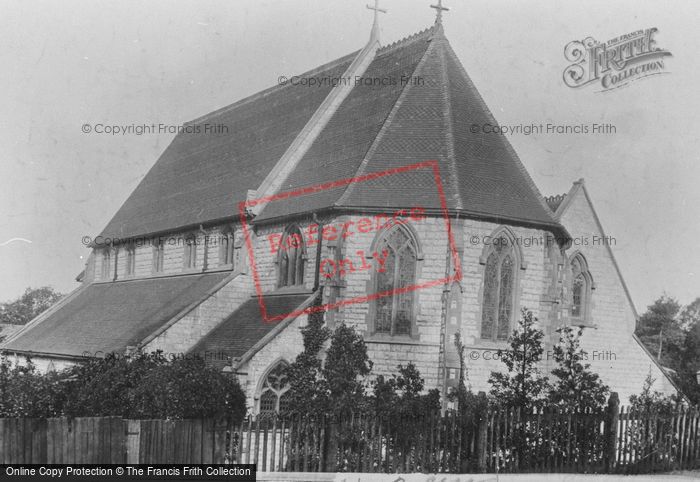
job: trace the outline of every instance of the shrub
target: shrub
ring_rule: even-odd
[[[0,359],[0,417],[30,417],[34,418],[49,417],[60,415],[62,406],[65,400],[64,387],[59,374],[52,373],[44,375],[38,372],[35,365],[28,359],[22,364],[13,364],[3,355]]]
[[[30,359],[24,365],[12,364],[5,358],[0,359],[0,417],[121,416],[127,418],[154,418],[171,419],[212,417],[229,419],[239,423],[245,415],[245,395],[236,380],[209,366],[200,357],[188,358],[166,359],[161,352],[124,357],[111,355],[104,358],[95,358],[60,372],[38,373]]]
[[[109,356],[103,359],[94,359],[85,364],[71,368],[68,372],[71,379],[65,410],[67,416],[96,416],[119,415],[128,418],[152,418],[171,419],[194,418],[227,418],[239,423],[245,415],[245,396],[236,379],[210,366],[200,357],[183,357],[168,359],[160,352],[124,357]]]
[[[518,328],[514,330],[508,340],[510,346],[508,350],[499,350],[499,357],[501,361],[507,367],[507,373],[492,372],[489,381],[493,398],[505,407],[521,408],[525,411],[542,406],[545,400],[544,396],[547,392],[549,387],[548,379],[540,374],[537,364],[541,359],[543,352],[542,340],[545,334],[540,330],[535,328],[536,318],[527,308],[523,308]]]
[[[561,408],[568,410],[585,410],[597,411],[602,410],[605,405],[609,390],[607,386],[603,384],[598,375],[590,370],[590,364],[582,362],[588,357],[579,344],[583,331],[582,327],[577,330],[569,326],[556,330],[560,335],[560,342],[554,347],[553,354],[554,360],[558,366],[551,372],[557,379],[551,388],[549,395],[549,401]]]

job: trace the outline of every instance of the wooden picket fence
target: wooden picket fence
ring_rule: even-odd
[[[700,469],[700,413],[696,410],[682,409],[671,415],[644,414],[636,413],[628,408],[623,408],[618,414],[615,434],[615,462],[617,471],[634,474],[675,470],[693,470]]]
[[[248,418],[231,434],[229,452],[232,462],[245,464],[254,463],[263,471],[322,472],[364,472],[368,473],[419,472],[429,473],[444,472],[458,473],[477,470],[476,457],[476,428],[469,425],[468,421],[452,413],[442,416],[438,413],[424,415],[418,418],[380,417],[360,413],[329,417],[324,416],[312,417],[295,414],[284,418],[270,417]]]
[[[4,464],[128,464],[191,463],[225,463],[226,440],[229,432],[227,425],[210,419],[198,420],[125,420],[120,417],[86,417],[73,419],[61,418],[38,419],[24,418],[0,419],[0,462]]]
[[[255,463],[261,471],[328,472],[519,473],[529,472],[614,473],[631,474],[700,469],[700,412],[682,407],[675,413],[666,415],[635,413],[628,407],[620,407],[615,396],[605,411],[596,412],[588,410],[563,411],[556,408],[534,410],[528,413],[518,410],[490,410],[479,417],[461,416],[454,412],[443,414],[429,414],[409,419],[352,414],[335,418],[294,415],[283,418],[247,418],[231,435],[227,452],[234,463]]]
[[[636,413],[627,408],[620,408],[615,397],[603,412],[546,409],[528,412],[517,410],[492,410],[480,414],[436,413],[407,418],[361,414],[347,414],[339,417],[292,415],[281,417],[249,417],[235,426],[216,420],[125,420],[120,417],[35,419],[0,419],[0,461],[4,464],[137,463],[255,463],[259,471],[276,472],[455,473],[508,472],[644,473],[700,469],[700,416],[697,411],[685,409],[666,415]]]

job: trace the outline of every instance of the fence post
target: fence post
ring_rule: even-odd
[[[486,410],[487,404],[485,391],[478,392],[479,401],[478,406],[483,408],[479,414],[479,422],[476,442],[477,468],[480,473],[485,473],[487,470],[487,443],[488,421],[488,411]]]
[[[616,444],[617,439],[616,434],[617,434],[619,419],[619,410],[620,404],[619,397],[617,392],[612,392],[608,401],[606,412],[604,427],[605,447],[605,454],[604,458],[605,464],[605,473],[611,473],[615,466],[616,453],[617,449]]]
[[[325,446],[323,452],[324,472],[336,472],[336,462],[338,446],[338,424],[337,417],[332,414],[326,418],[326,422],[323,428],[326,432],[324,437],[325,441]]]
[[[140,446],[141,424],[141,420],[127,420],[126,429],[127,427],[126,438],[126,464],[140,464]]]

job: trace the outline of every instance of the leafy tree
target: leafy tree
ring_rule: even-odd
[[[303,413],[307,411],[318,412],[326,411],[329,406],[328,394],[326,389],[325,382],[322,378],[322,369],[323,365],[320,356],[324,345],[330,337],[331,333],[324,325],[323,312],[315,311],[308,315],[308,323],[302,330],[303,345],[304,349],[287,369],[287,374],[290,381],[290,387],[286,395],[288,411]],[[319,306],[318,302],[314,305]]]
[[[673,369],[675,373],[670,375],[679,386],[683,393],[694,403],[700,403],[700,387],[697,382],[696,373],[700,368],[700,297],[683,308],[675,299],[665,295],[654,302],[639,319],[636,332],[639,337],[645,345],[659,360],[662,365]]]
[[[680,320],[685,332],[685,337],[682,348],[682,355],[678,372],[677,381],[685,395],[695,404],[700,404],[700,385],[697,381],[696,374],[700,367],[700,299],[699,297],[681,311]]]
[[[372,370],[372,363],[367,353],[367,348],[362,337],[354,328],[341,324],[336,328],[331,337],[331,342],[326,354],[326,358],[322,371],[322,375],[326,383],[328,391],[328,397],[331,403],[331,410],[337,412],[348,412],[362,407],[365,400],[365,385],[364,380]]]
[[[550,391],[549,398],[551,402],[561,407],[569,409],[588,409],[601,410],[604,406],[610,389],[601,381],[598,375],[590,370],[590,364],[583,361],[587,358],[587,353],[580,347],[580,339],[583,332],[582,328],[576,330],[572,327],[568,326],[556,330],[560,335],[560,342],[554,346],[553,356],[557,366],[551,373],[557,378]]]
[[[0,323],[21,325],[25,324],[43,312],[64,296],[50,287],[41,287],[35,289],[27,288],[24,293],[17,299],[10,302],[0,303]]]
[[[523,308],[518,328],[514,330],[508,340],[510,346],[509,350],[499,350],[499,357],[507,369],[507,373],[492,372],[489,381],[492,387],[490,392],[494,399],[506,407],[520,407],[525,410],[542,405],[549,386],[547,377],[542,376],[537,366],[542,356],[543,351],[542,340],[545,334],[534,326],[538,320],[527,308]]]
[[[678,370],[682,353],[682,347],[685,334],[678,319],[681,307],[677,300],[664,294],[651,305],[649,305],[647,311],[639,317],[635,332],[642,342],[657,358],[662,365]]]
[[[694,327],[700,324],[700,296],[688,305],[683,308],[679,316],[679,323],[682,329],[687,332],[691,331]]]
[[[290,381],[290,387],[286,395],[288,411],[307,414],[312,413],[337,413],[353,410],[362,410],[366,406],[365,379],[372,369],[372,364],[367,353],[367,348],[362,337],[354,328],[341,324],[333,332],[324,326],[324,312],[317,309],[309,314],[307,324],[302,331],[304,349],[287,369],[287,375]],[[320,296],[314,304],[315,308],[321,306]],[[330,341],[329,345],[324,354],[324,347]]]

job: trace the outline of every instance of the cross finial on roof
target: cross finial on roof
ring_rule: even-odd
[[[379,0],[375,0],[374,5],[374,6],[367,5],[365,6],[369,9],[374,10],[374,23],[376,24],[378,21],[378,14],[379,12],[383,13],[387,13],[387,11],[388,10],[379,8]]]
[[[442,12],[445,11],[449,11],[449,8],[445,7],[442,6],[442,0],[438,0],[438,1],[437,5],[432,5],[429,7],[436,9],[437,12],[435,24],[440,24],[442,19]]]

